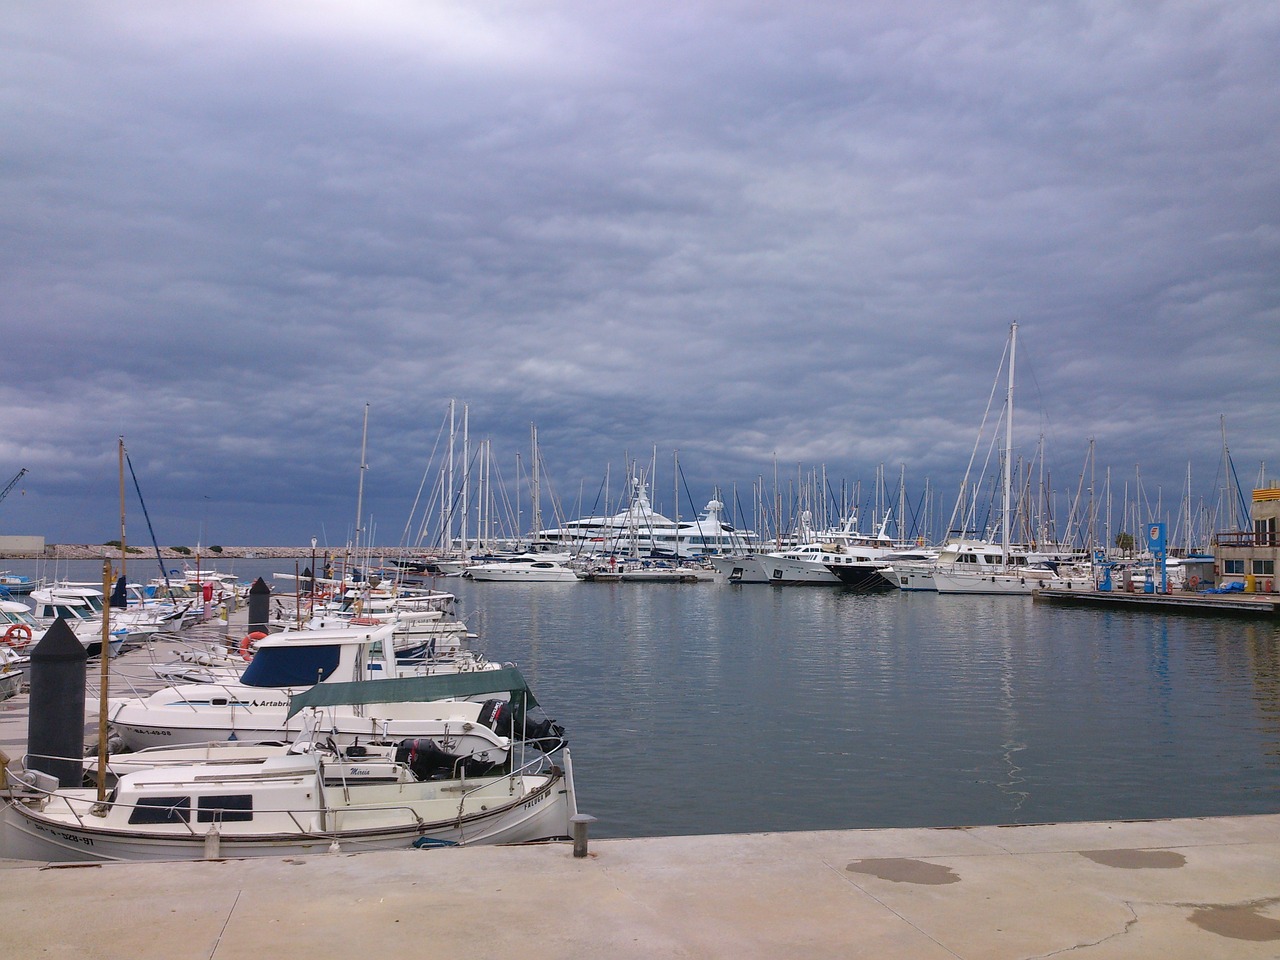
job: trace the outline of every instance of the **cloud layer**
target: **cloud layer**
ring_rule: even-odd
[[[967,463],[1011,322],[1020,322],[1018,448],[1029,459],[1042,433],[1059,489],[1075,486],[1091,440],[1118,502],[1127,481],[1173,511],[1192,462],[1195,497],[1212,502],[1221,486],[1221,414],[1246,488],[1274,455],[1280,360],[1280,64],[1280,10],[1268,3],[907,4],[889,10],[757,2],[650,5],[384,3],[93,3],[26,6],[0,24],[2,322],[14,375],[0,389],[10,420],[0,444],[0,482],[26,465],[23,493],[0,504],[0,533],[44,533],[52,542],[112,537],[116,514],[115,436],[124,435],[162,542],[189,543],[207,528],[223,543],[342,542],[353,528],[364,403],[371,405],[365,503],[385,543],[398,541],[451,397],[469,403],[473,437],[490,438],[512,499],[527,479],[529,422],[537,422],[546,467],[566,502],[660,449],[659,489],[676,449],[694,500],[765,477],[820,471],[870,491],[880,463],[918,497],[926,480],[950,501]]]

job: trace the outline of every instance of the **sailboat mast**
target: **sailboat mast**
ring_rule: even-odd
[[[360,462],[360,471],[358,485],[358,492],[354,544],[354,552],[357,558],[359,554],[361,534],[364,475],[367,468],[366,458],[367,446],[367,428],[369,408],[369,403],[365,403],[362,432],[362,444]]]
[[[531,423],[531,439],[532,473],[531,494],[533,518],[533,539],[537,539],[542,526],[540,503],[540,474],[538,442],[536,424]]]
[[[463,404],[462,429],[463,433],[462,442],[463,470],[460,509],[460,539],[463,556],[470,556],[468,540],[469,532],[468,522],[469,502],[470,470],[471,461],[469,437],[469,404]]]
[[[446,508],[443,514],[443,523],[442,548],[446,551],[452,551],[454,492],[454,462],[456,443],[456,399],[449,399],[449,443],[447,463],[447,473],[445,483],[445,499]]]
[[[1003,484],[1002,535],[1002,547],[1004,563],[1009,563],[1009,517],[1011,494],[1013,412],[1017,323],[1013,322],[1011,326],[1009,370],[1006,405],[1006,428]]]
[[[122,435],[118,441],[119,479],[120,501],[120,526],[121,576],[127,576],[126,569],[126,540],[125,507],[124,464],[125,450]]]

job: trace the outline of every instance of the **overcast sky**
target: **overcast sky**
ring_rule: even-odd
[[[1280,6],[1272,0],[1036,3],[660,2],[63,2],[7,4],[0,20],[0,324],[6,352],[0,480],[30,470],[0,507],[0,532],[95,543],[118,536],[117,436],[123,436],[161,544],[342,544],[355,526],[362,418],[369,403],[365,521],[378,543],[399,543],[420,487],[429,499],[441,458],[432,455],[450,397],[469,405],[471,440],[489,439],[509,501],[525,488],[531,423],[537,423],[548,480],[570,514],[591,507],[607,470],[616,496],[627,457],[658,458],[658,505],[674,513],[673,456],[699,509],[717,486],[750,513],[753,481],[824,469],[832,487],[861,480],[864,502],[880,464],[917,499],[927,479],[950,505],[973,448],[1012,322],[1018,321],[1016,447],[1027,458],[1042,434],[1055,489],[1074,491],[1093,438],[1098,481],[1109,466],[1117,502],[1126,483],[1176,511],[1190,462],[1195,498],[1212,502],[1222,481],[1220,416],[1244,488],[1280,468]],[[148,539],[130,490],[130,541]]]

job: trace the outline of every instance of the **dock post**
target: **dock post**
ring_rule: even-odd
[[[85,728],[85,693],[87,654],[85,647],[63,618],[57,618],[30,653],[31,670],[27,748],[28,756],[27,769],[40,771],[57,779],[60,787],[81,787],[84,778]]]
[[[570,819],[572,825],[573,851],[574,858],[585,858],[588,853],[588,830],[589,824],[594,822],[598,819],[591,814],[574,814]]]
[[[249,591],[248,610],[248,632],[268,632],[268,625],[270,617],[270,589],[261,577],[255,580]]]

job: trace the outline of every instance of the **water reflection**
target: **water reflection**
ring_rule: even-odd
[[[1276,625],[1049,607],[1021,598],[947,597],[925,594],[860,595],[840,590],[717,585],[479,584],[453,580],[439,584],[457,592],[487,654],[519,663],[543,703],[570,730],[582,808],[600,818],[595,836],[624,836],[863,827],[1059,821],[1273,812],[1280,796],[1280,637]]]

